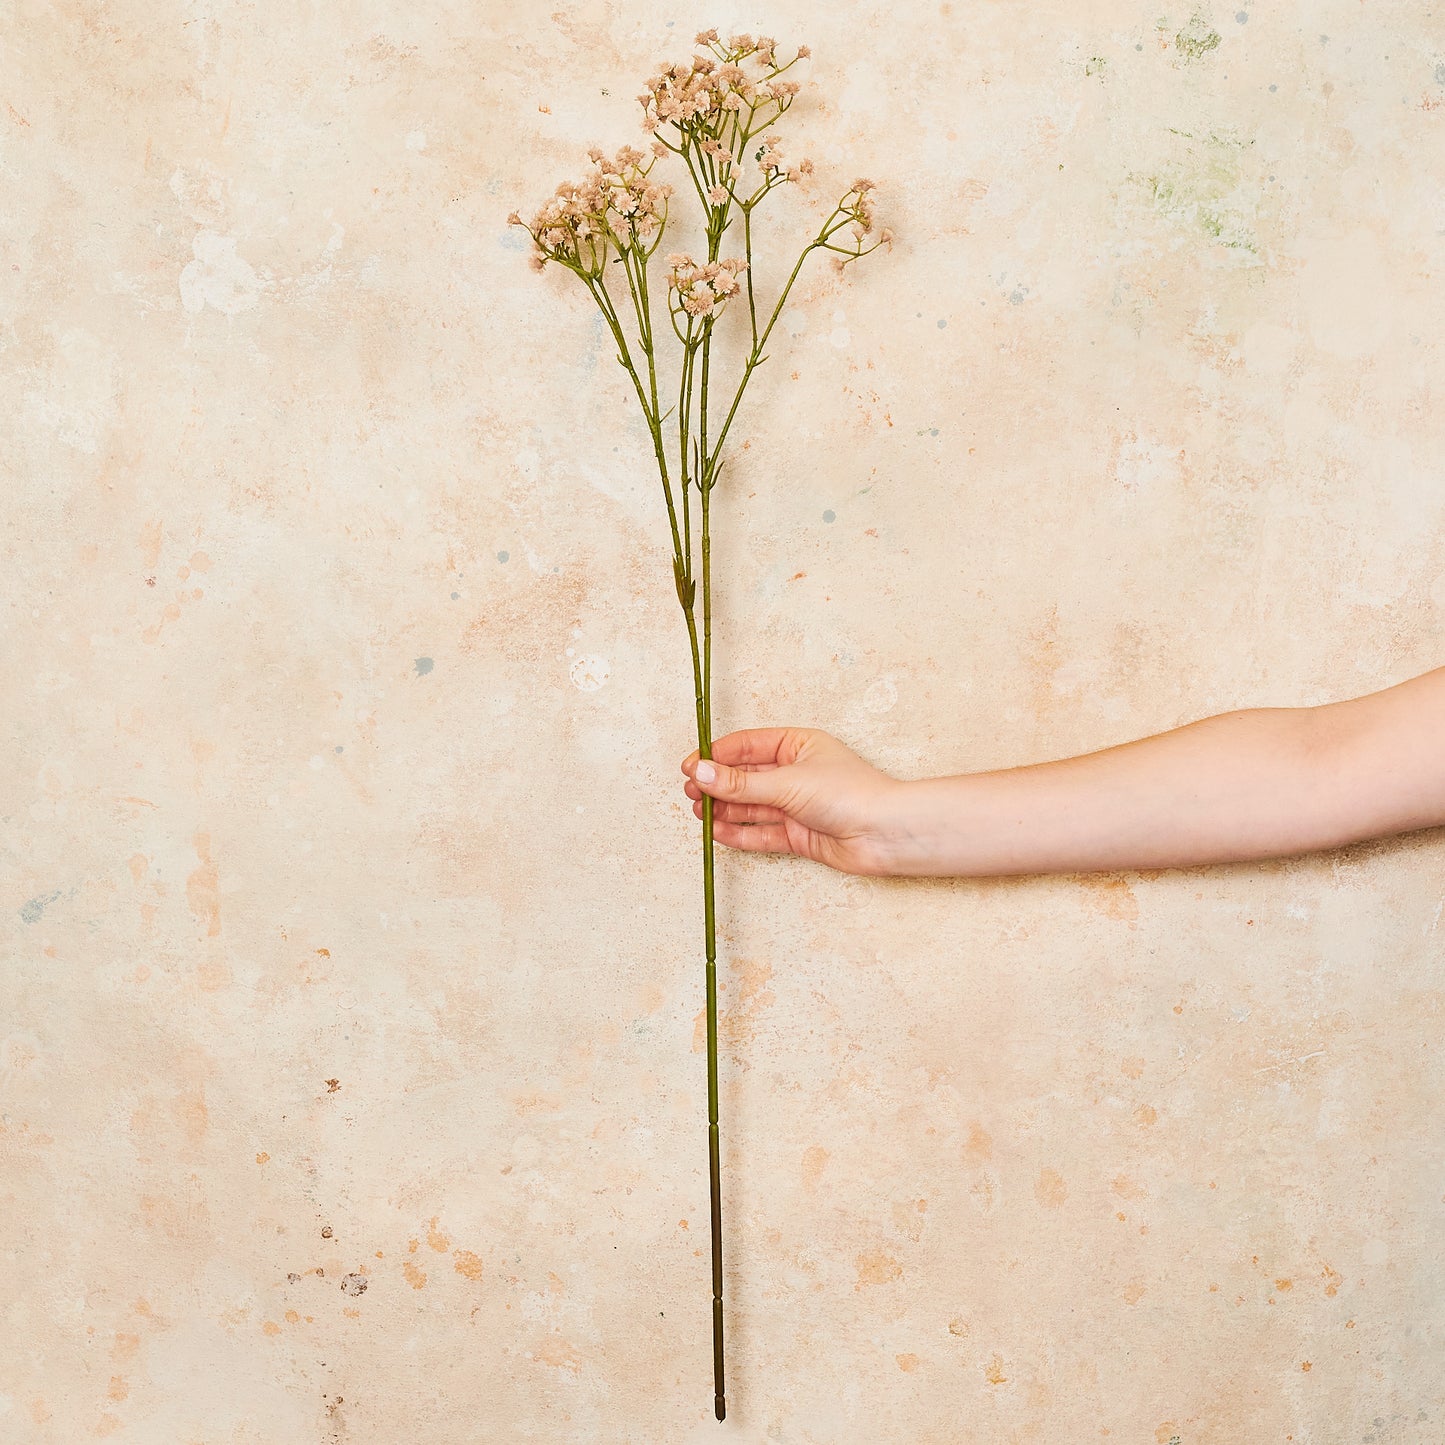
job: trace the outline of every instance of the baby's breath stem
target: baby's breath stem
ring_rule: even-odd
[[[745,272],[752,338],[752,352],[757,353],[759,346],[754,288],[751,239],[751,205],[742,206],[744,225],[744,239],[746,268]]]

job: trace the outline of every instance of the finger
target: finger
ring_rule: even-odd
[[[783,821],[787,815],[777,807],[714,800],[713,816],[715,827],[718,821],[747,824],[776,823]],[[703,805],[700,799],[694,801],[693,810],[697,817],[703,818]]]
[[[797,729],[781,728],[736,730],[714,740],[711,747],[712,756],[716,761],[735,766],[745,764],[768,764],[777,765],[793,761],[792,756],[783,756],[785,740]]]
[[[733,746],[733,740],[744,735],[740,733],[729,733],[724,737],[720,737],[711,747],[712,757],[734,767],[745,767],[750,770],[761,770],[770,767],[782,767],[786,765],[777,760],[777,750],[772,757],[761,756],[755,760],[748,757],[731,757],[727,755],[736,751],[756,751],[760,754],[766,754],[766,746],[737,748]],[[690,777],[703,753],[695,748],[681,761],[682,772]],[[758,728],[769,733],[788,733],[788,728]]]
[[[787,853],[792,852],[786,828],[781,824],[740,825],[723,822],[714,824],[714,838],[726,846],[741,851]]]
[[[792,765],[766,769],[750,769],[736,768],[714,760],[702,760],[695,765],[692,776],[694,782],[704,792],[720,800],[786,808],[793,789],[794,773]]]
[[[690,777],[682,786],[682,790],[696,803],[702,798],[702,790]],[[782,816],[782,809],[774,808],[777,815]],[[722,801],[718,798],[718,806],[722,807]]]

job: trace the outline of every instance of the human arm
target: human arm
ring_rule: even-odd
[[[1093,753],[1027,766],[903,782],[879,772],[826,733],[803,729],[748,730],[717,740],[712,751],[726,764],[706,790],[715,797],[715,836],[725,845],[749,851],[794,852],[848,872],[913,876],[979,876],[1174,867],[1290,856],[1445,823],[1445,667],[1380,692],[1312,708],[1262,708],[1233,711]],[[683,762],[687,792],[701,813],[696,752]]]

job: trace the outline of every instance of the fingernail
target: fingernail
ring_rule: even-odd
[[[710,784],[714,782],[717,776],[716,769],[710,761],[700,761],[695,770],[696,780],[703,784]]]

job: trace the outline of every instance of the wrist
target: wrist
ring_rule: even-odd
[[[889,795],[885,827],[879,831],[886,873],[896,876],[942,876],[957,871],[948,847],[950,831],[957,828],[959,778],[928,778],[916,780],[895,780]]]

